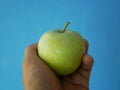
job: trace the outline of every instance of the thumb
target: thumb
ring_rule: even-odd
[[[85,57],[84,55],[80,66],[78,70],[81,76],[88,80],[89,80],[90,74],[94,61],[92,57],[90,55],[86,54]]]

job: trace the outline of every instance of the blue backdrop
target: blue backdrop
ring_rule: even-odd
[[[68,28],[76,31],[80,33],[85,38],[89,41],[90,45],[89,50],[89,54],[93,57],[95,62],[94,65],[91,75],[90,82],[90,90],[120,90],[120,0],[0,0],[0,90],[23,90],[22,81],[22,63],[24,55],[24,51],[27,46],[38,41],[41,35],[45,32],[51,29],[62,28],[66,21],[70,21],[71,23],[69,27]]]

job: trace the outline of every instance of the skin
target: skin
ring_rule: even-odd
[[[23,72],[23,78],[24,90],[89,90],[89,84],[90,74],[93,64],[93,58],[89,55],[87,54],[88,48],[88,43],[85,39],[86,45],[86,54],[83,56],[81,65],[80,65],[78,69],[72,73],[66,76],[58,76],[45,62],[38,57],[37,48],[37,44],[30,45],[30,46],[26,48],[24,56],[23,65],[22,64]]]

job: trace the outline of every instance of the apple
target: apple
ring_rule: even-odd
[[[63,29],[53,30],[51,30],[42,35],[38,43],[38,54],[41,59],[51,68],[59,75],[63,75],[64,76],[69,74],[73,72],[78,68],[81,63],[82,56],[84,55],[85,51],[85,44],[84,40],[80,34],[74,31],[66,30],[66,28],[69,24],[69,22],[67,22],[64,27]]]

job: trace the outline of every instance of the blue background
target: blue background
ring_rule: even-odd
[[[71,23],[68,29],[71,29],[81,33],[82,36],[88,40],[90,45],[89,50],[89,54],[93,57],[95,62],[93,68],[91,75],[90,82],[90,90],[120,90],[120,34],[120,0],[0,0],[0,90],[23,90],[22,81],[22,63],[24,55],[24,51],[27,46],[38,41],[41,35],[45,32],[51,29],[62,28],[66,21],[70,21]]]

